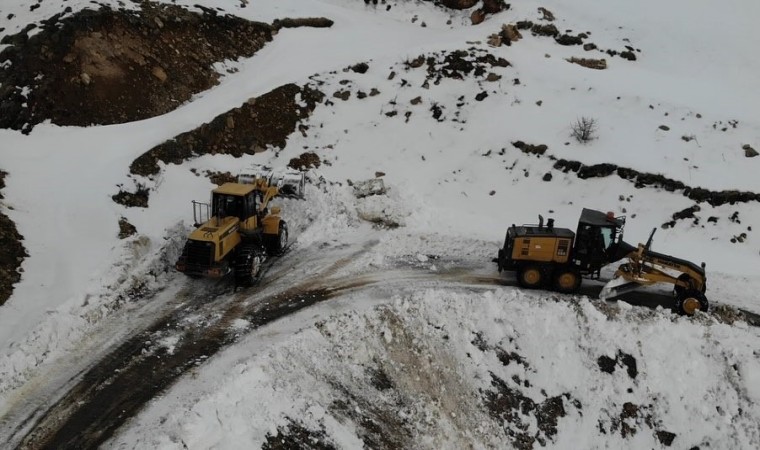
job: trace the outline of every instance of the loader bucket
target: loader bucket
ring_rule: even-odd
[[[278,195],[284,197],[299,198],[303,198],[305,183],[305,173],[290,168],[282,169],[273,169],[272,167],[264,165],[253,165],[247,170],[238,175],[238,183],[252,184],[260,180],[264,179],[269,186],[276,186],[279,191]]]

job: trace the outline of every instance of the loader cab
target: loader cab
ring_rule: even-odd
[[[602,267],[616,260],[619,245],[622,241],[623,228],[625,223],[625,217],[616,217],[611,213],[603,213],[599,211],[584,208],[579,220],[574,247],[574,257],[576,264],[581,270],[598,274]]]
[[[231,217],[236,217],[243,221],[256,214],[257,206],[256,192],[251,185],[247,185],[235,183],[226,183],[212,192],[212,215],[218,218]]]

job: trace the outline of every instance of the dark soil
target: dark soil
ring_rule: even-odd
[[[119,239],[124,239],[133,235],[137,233],[136,227],[129,222],[125,217],[121,217],[118,222],[119,228],[119,233],[118,235]]]
[[[28,254],[22,244],[23,236],[19,234],[14,223],[4,214],[0,211],[0,255],[0,306],[4,304],[10,297],[13,291],[13,285],[19,281],[21,277],[21,273],[19,271],[21,263]],[[5,186],[4,178],[8,174],[0,169],[0,199],[3,199],[2,190]]]
[[[272,22],[272,27],[276,29],[287,28],[308,27],[319,28],[330,28],[335,23],[331,20],[323,17],[318,17],[316,18],[291,18],[277,19]]]
[[[492,373],[491,378],[492,390],[484,391],[484,402],[491,416],[503,425],[505,433],[509,438],[513,447],[522,450],[531,450],[538,444],[543,447],[556,436],[559,419],[566,416],[566,400],[568,405],[580,409],[582,405],[576,400],[572,400],[569,394],[546,398],[542,403],[536,403],[530,398],[522,394],[517,386],[510,387],[508,383]],[[526,416],[534,416],[539,431],[534,434],[529,433],[530,421]]]
[[[31,37],[25,32],[3,38],[2,43],[12,45],[0,53],[0,61],[10,61],[0,71],[0,127],[29,132],[34,125],[49,119],[55,124],[80,126],[121,123],[148,118],[169,112],[198,93],[216,85],[219,75],[211,65],[225,60],[251,56],[272,39],[273,28],[268,24],[252,22],[233,16],[223,16],[208,8],[201,14],[175,6],[143,2],[139,11],[113,10],[105,6],[97,10],[85,10],[59,20],[60,14],[42,23],[40,32]],[[22,96],[22,87],[31,88],[27,97]]]
[[[149,195],[149,190],[143,186],[138,186],[134,192],[130,192],[121,190],[116,194],[112,196],[113,201],[124,206],[131,207],[148,207]]]
[[[321,160],[317,154],[313,152],[306,152],[297,157],[290,160],[288,164],[288,167],[298,170],[303,170],[313,168],[319,168],[321,164]]]
[[[261,450],[334,450],[336,447],[327,441],[323,430],[316,431],[312,431],[297,423],[291,420],[286,427],[278,427],[276,435],[268,434],[265,441],[262,445]]]
[[[180,164],[184,161],[205,154],[228,154],[239,157],[245,154],[252,154],[266,150],[270,146],[283,148],[286,144],[287,137],[296,130],[298,123],[309,116],[316,106],[325,97],[322,93],[308,86],[301,87],[294,84],[287,84],[259,97],[251,99],[239,107],[218,116],[210,122],[188,132],[182,134],[153,148],[136,159],[130,166],[130,173],[143,176],[151,176],[159,173],[159,161],[169,164]],[[303,134],[309,129],[304,125],[298,127]],[[298,103],[298,96],[306,106]]]
[[[635,379],[638,374],[636,359],[631,355],[618,350],[618,351],[614,359],[605,355],[600,356],[597,360],[597,363],[601,371],[607,373],[612,374],[619,367],[625,368],[626,372],[631,379]]]

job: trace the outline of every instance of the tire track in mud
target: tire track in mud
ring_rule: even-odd
[[[16,428],[15,435],[23,433],[25,429],[32,428],[15,447],[26,449],[73,449],[96,448],[107,440],[131,417],[184,374],[241,337],[233,326],[238,319],[250,323],[247,331],[260,327],[297,311],[333,297],[343,291],[361,286],[363,282],[355,281],[326,287],[324,281],[378,242],[366,243],[363,248],[333,262],[329,266],[299,283],[282,291],[260,296],[247,290],[225,297],[223,292],[207,292],[212,295],[211,301],[203,294],[194,296],[189,302],[162,315],[148,326],[122,343],[110,353],[81,374],[79,381],[43,414],[37,411]],[[153,346],[155,337],[174,333],[182,335],[174,350]],[[287,276],[288,270],[282,270],[267,281],[261,292],[266,291],[266,287]],[[201,317],[199,321],[192,321],[192,317]]]

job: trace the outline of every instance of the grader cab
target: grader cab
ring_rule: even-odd
[[[559,292],[572,293],[578,291],[583,278],[598,278],[603,267],[626,258],[629,260],[618,268],[613,279],[602,290],[600,298],[612,298],[643,286],[659,283],[673,284],[677,310],[685,314],[694,314],[696,310],[707,311],[708,302],[705,296],[706,279],[703,262],[701,267],[691,262],[652,251],[651,246],[654,230],[646,244],[635,247],[622,240],[626,217],[616,217],[612,214],[583,208],[575,233],[571,229],[554,227],[554,219],[549,219],[545,225],[540,215],[538,224],[517,226],[513,225],[507,230],[504,244],[498,253],[497,260],[499,271],[516,271],[519,284],[527,288],[549,287]]]

